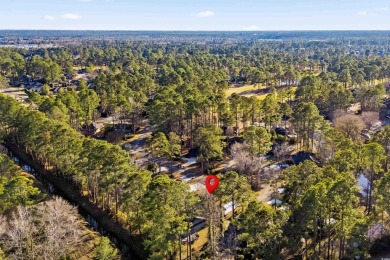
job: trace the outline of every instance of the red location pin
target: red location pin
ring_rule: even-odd
[[[217,188],[219,185],[219,180],[217,176],[213,175],[208,175],[205,181],[206,188],[209,193],[209,194],[213,193]]]

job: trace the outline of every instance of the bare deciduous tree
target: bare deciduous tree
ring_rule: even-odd
[[[76,251],[82,240],[83,231],[82,230],[82,222],[77,215],[77,209],[60,198],[57,197],[52,200],[39,204],[36,208],[18,207],[8,220],[3,222],[0,234],[0,243],[4,248],[6,254],[9,259],[59,259],[67,256],[72,252]]]
[[[278,143],[274,149],[274,156],[277,162],[282,161],[282,162],[287,159],[287,155],[288,156],[290,152],[288,144],[286,142],[282,142],[284,143],[279,144]]]
[[[364,123],[365,123],[368,130],[371,130],[372,126],[379,121],[379,112],[371,111],[367,111],[369,112],[363,112],[362,115],[362,119]]]
[[[6,227],[7,221],[5,216],[0,215],[0,238],[6,231]]]
[[[337,109],[333,112],[332,116],[332,120],[333,119],[340,117],[341,117],[347,114],[345,110],[341,109]]]
[[[354,140],[359,140],[361,131],[365,128],[365,124],[362,119],[362,118],[356,115],[349,114],[339,117],[334,120],[334,127],[342,131],[346,136],[351,138]]]
[[[46,246],[45,250],[41,250],[48,256],[44,259],[49,259],[49,257],[53,257],[54,259],[58,259],[69,254],[72,250],[76,249],[78,244],[81,242],[82,232],[82,224],[81,220],[78,216],[77,209],[59,197],[57,197],[52,200],[46,202],[38,206],[38,216],[41,216],[44,227],[44,231],[46,239]]]
[[[15,212],[11,216],[11,218],[8,223],[5,227],[4,232],[1,237],[2,242],[4,250],[9,259],[35,259],[39,256],[40,252],[39,247],[33,245],[39,244],[38,238],[34,234],[38,232],[38,231],[35,225],[34,226],[31,210],[25,207],[18,207]],[[7,251],[12,252],[11,254],[7,255]]]
[[[256,156],[250,155],[247,145],[239,143],[232,144],[232,146],[230,151],[234,162],[232,166],[233,170],[237,171],[240,174],[246,175],[252,187],[255,188],[259,186],[259,182],[258,178],[262,168],[263,168],[264,161],[263,157]]]

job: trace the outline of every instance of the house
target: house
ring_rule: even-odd
[[[187,243],[189,238],[189,240],[190,243],[194,241],[199,237],[197,234],[197,233],[206,227],[206,221],[204,218],[200,217],[196,217],[192,219],[192,223],[190,227],[190,231],[189,234],[183,234],[180,236],[182,243]],[[189,236],[191,237],[188,238],[188,235]]]
[[[225,216],[229,213],[233,211],[233,202],[231,201],[223,205],[224,213]],[[235,209],[240,206],[239,204],[235,204],[234,206],[234,210]]]
[[[41,93],[43,85],[42,83],[36,82],[30,82],[26,84],[25,83],[25,88],[28,90],[33,91],[37,91],[35,92]]]

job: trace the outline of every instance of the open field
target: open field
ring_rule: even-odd
[[[242,86],[237,86],[231,87],[226,90],[226,97],[230,97],[233,93],[236,93],[241,96],[250,97],[255,96],[257,99],[262,100],[267,96],[271,89],[272,88],[268,88],[264,85],[260,86],[260,88],[254,85],[244,85]],[[281,86],[283,87],[278,87],[275,89],[280,89],[288,87],[293,89],[295,91],[297,87],[295,86]]]
[[[260,89],[258,86],[251,84],[252,85],[235,86],[231,87],[226,90],[226,96],[229,97],[234,93],[236,93],[240,95],[246,95],[246,93],[249,93],[256,90],[261,89],[266,89],[266,86],[260,86]]]

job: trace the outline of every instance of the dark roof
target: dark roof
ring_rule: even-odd
[[[205,228],[207,223],[205,219],[201,217],[195,217],[192,221],[190,232],[191,235],[196,233]],[[182,234],[181,237],[183,239],[187,237],[187,234]]]
[[[297,165],[297,164],[302,163],[307,160],[313,161],[317,161],[315,159],[315,154],[313,153],[301,151],[291,156],[293,161],[293,163]]]
[[[29,90],[33,90],[39,92],[40,92],[43,86],[44,85],[38,82],[30,82],[26,84],[25,83],[25,88]]]

